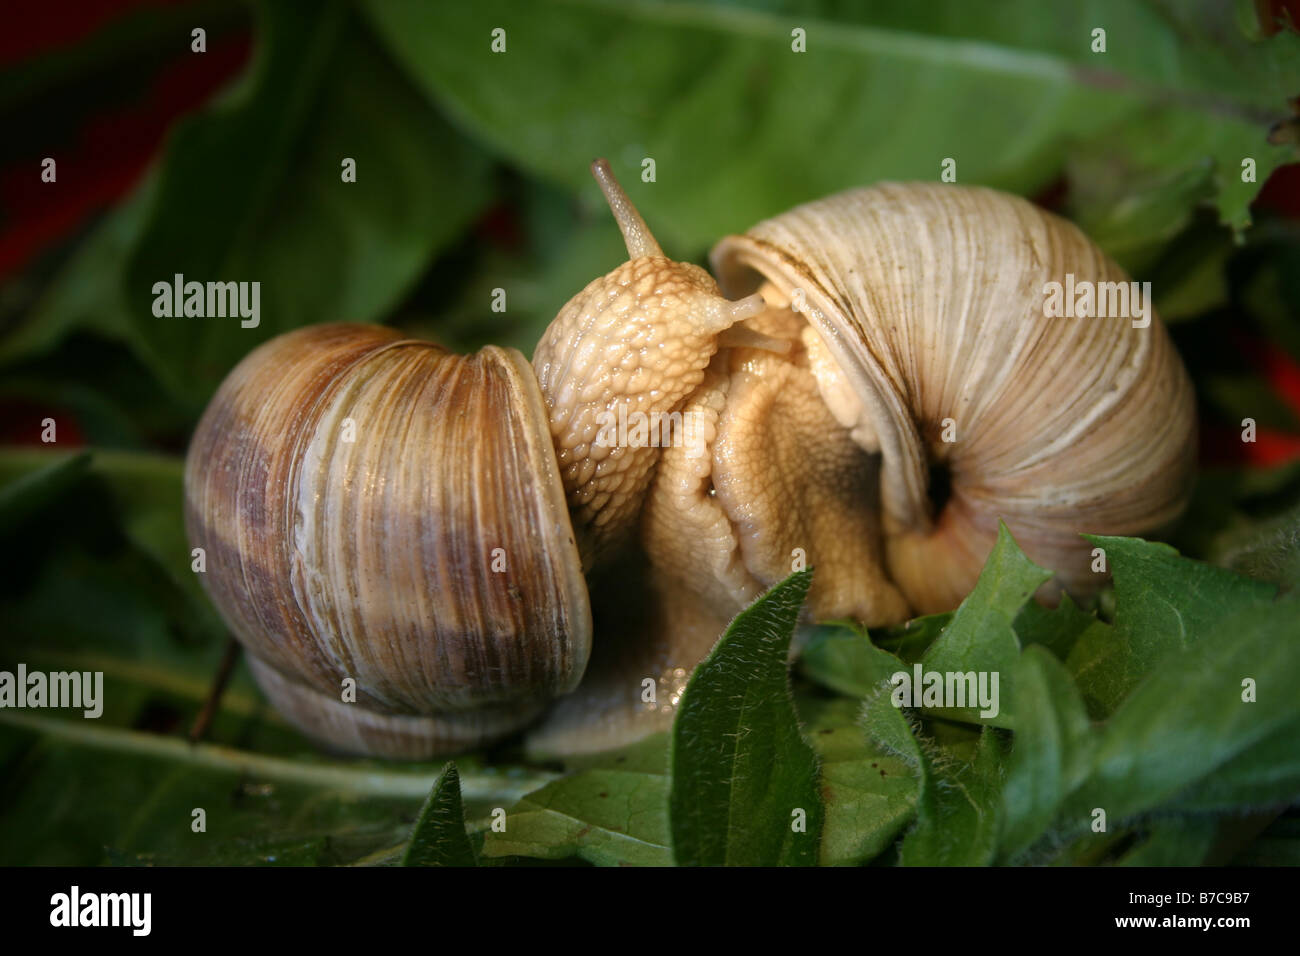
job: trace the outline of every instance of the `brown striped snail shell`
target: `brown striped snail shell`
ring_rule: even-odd
[[[247,651],[254,676],[291,722],[336,750],[412,758],[471,747],[519,729],[539,715],[551,698],[575,687],[585,668],[591,641],[590,611],[537,385],[522,355],[492,347],[466,357],[374,325],[308,327],[273,339],[247,356],[222,384],[198,426],[185,464],[186,514],[191,543],[207,551],[206,590]]]
[[[229,375],[199,425],[186,467],[187,516],[194,545],[209,549],[208,592],[250,654],[262,688],[299,727],[338,750],[417,758],[475,746],[519,730],[557,701],[528,739],[535,755],[606,749],[667,726],[686,678],[738,610],[792,570],[792,555],[816,568],[809,618],[853,617],[872,627],[955,606],[974,584],[1002,518],[1030,557],[1057,572],[1057,587],[1084,596],[1101,586],[1082,533],[1141,534],[1160,530],[1178,517],[1189,496],[1196,442],[1191,383],[1161,324],[1120,315],[1067,319],[1047,314],[1044,289],[1051,281],[1128,282],[1126,275],[1075,227],[1021,199],[986,189],[933,184],[881,184],[806,204],[718,243],[711,257],[722,291],[702,268],[666,259],[602,160],[593,167],[625,236],[630,260],[576,295],[546,331],[530,366],[515,352],[490,347],[469,358],[374,327],[338,326],[301,329],[261,346]],[[927,488],[933,465],[949,469],[951,494],[937,510]],[[651,421],[651,441],[618,430],[631,421]],[[344,677],[356,679],[356,703],[338,699]],[[593,641],[587,582],[597,611]],[[342,441],[348,418],[358,437]]]

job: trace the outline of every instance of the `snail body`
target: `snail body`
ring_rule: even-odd
[[[982,188],[886,183],[808,203],[718,243],[711,258],[714,273],[666,258],[602,162],[593,166],[627,241],[629,261],[579,292],[546,331],[530,365],[516,352],[490,347],[469,358],[371,326],[324,326],[299,330],[262,345],[229,375],[200,423],[186,463],[187,520],[193,545],[209,549],[208,593],[249,653],[258,682],[294,723],[337,750],[423,758],[505,737],[550,711],[528,739],[536,755],[605,749],[666,726],[686,678],[737,611],[791,571],[793,554],[817,569],[808,607],[811,619],[852,617],[872,627],[955,606],[974,584],[1002,520],[1066,591],[1087,596],[1102,584],[1080,532],[1139,535],[1171,524],[1189,496],[1196,436],[1190,381],[1160,322],[1137,328],[1125,317],[1062,319],[1046,315],[1043,286],[1068,274],[1099,282],[1128,280],[1077,228],[1021,199]],[[693,442],[610,441],[608,421],[681,415]],[[938,508],[929,496],[930,469],[947,467],[952,491]],[[340,698],[345,679],[355,680],[355,703]]]

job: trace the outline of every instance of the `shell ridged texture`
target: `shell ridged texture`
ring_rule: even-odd
[[[891,573],[919,612],[954,606],[973,584],[1002,517],[1030,556],[1056,571],[1067,589],[1088,593],[1101,582],[1088,567],[1089,548],[1078,533],[1139,534],[1169,524],[1186,505],[1195,453],[1194,404],[1188,377],[1158,318],[1137,329],[1130,316],[1066,317],[1045,314],[1047,282],[1129,282],[1129,278],[1073,225],[1018,198],[986,189],[937,184],[884,184],[811,202],[719,243],[712,258],[723,289],[734,297],[756,288],[761,274],[788,294],[803,289],[809,321],[819,331],[874,423],[883,457],[882,492]],[[929,465],[943,461],[951,471],[952,498],[938,515],[931,516],[927,493]],[[944,419],[952,419],[956,441],[943,441]]]
[[[531,718],[545,701],[576,686],[585,667],[590,645],[590,610],[538,393],[526,361],[516,352],[491,347],[465,358],[381,327],[319,326],[282,336],[254,351],[227,379],[199,425],[186,463],[187,517],[192,545],[207,548],[206,587],[231,629],[252,653],[281,676],[337,701],[344,677],[356,678],[357,706],[398,715],[470,714],[479,710],[518,711],[517,725]],[[499,734],[502,714],[487,720]]]

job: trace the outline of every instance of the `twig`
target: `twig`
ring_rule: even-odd
[[[234,638],[230,638],[217,672],[213,680],[209,694],[189,732],[190,743],[198,743],[205,737],[220,703],[221,698],[228,683],[240,654],[240,645]]]

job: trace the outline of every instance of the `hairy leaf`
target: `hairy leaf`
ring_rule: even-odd
[[[811,579],[811,571],[794,573],[737,616],[709,657],[696,668],[685,691],[672,732],[673,782],[669,804],[675,859],[680,865],[808,865],[816,862],[823,817],[815,753],[802,738],[790,692],[786,661],[791,636]]]
[[[573,856],[597,865],[672,866],[668,820],[668,734],[658,734],[630,746],[579,761],[571,774],[526,796],[507,811],[504,831],[488,830],[484,836],[484,855],[491,857],[525,856],[555,861]]]
[[[973,590],[964,600],[941,636],[927,651],[920,663],[924,671],[971,673],[986,675],[990,690],[994,673],[998,675],[999,697],[997,715],[981,718],[979,706],[940,708],[943,713],[974,721],[986,721],[998,726],[1012,726],[1014,719],[1013,690],[1015,664],[1020,649],[1014,626],[1018,614],[1037,588],[1050,577],[1050,572],[1038,567],[1023,554],[1004,525],[1000,523],[997,541]],[[921,690],[913,686],[914,695]]]
[[[819,858],[822,865],[858,865],[872,860],[885,850],[914,815],[919,785],[914,766],[868,739],[857,722],[861,705],[848,699],[827,700],[805,697],[798,701],[808,737],[819,757],[821,770],[821,791],[826,810]]]
[[[473,848],[466,832],[459,777],[454,763],[448,763],[439,775],[417,819],[403,858],[403,866],[450,866],[455,867],[474,866],[476,862]]]

